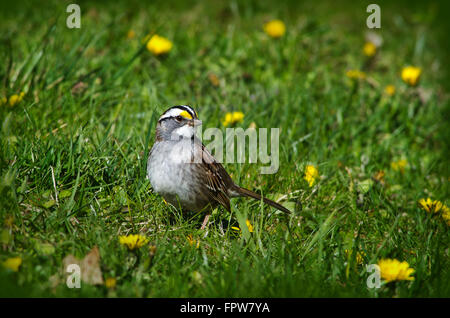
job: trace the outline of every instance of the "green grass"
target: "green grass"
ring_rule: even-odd
[[[410,6],[381,2],[383,44],[371,64],[363,54],[367,4],[342,3],[340,7],[325,3],[243,1],[204,3],[152,1],[148,3],[81,3],[82,29],[68,29],[65,25],[67,1],[50,1],[44,4],[29,1],[1,11],[1,97],[26,92],[23,100],[13,107],[0,105],[0,262],[17,255],[23,259],[18,272],[0,268],[0,296],[136,297],[450,297],[449,230],[442,217],[432,216],[420,208],[417,200],[429,197],[449,205],[449,163],[448,94],[444,64],[448,54],[441,45],[441,31],[435,22],[443,8],[437,3]],[[186,103],[196,108],[205,127],[220,127],[226,111],[241,111],[246,115],[239,127],[280,127],[280,170],[274,175],[260,175],[260,164],[224,164],[238,184],[273,198],[286,195],[283,203],[297,212],[287,217],[254,200],[233,199],[231,214],[219,208],[206,232],[199,230],[203,215],[183,215],[165,204],[146,179],[146,162],[158,116],[169,106]],[[99,247],[102,276],[118,279],[114,290],[82,283],[82,289],[67,289],[62,261],[70,253],[82,259],[95,245]],[[387,284],[377,290],[367,289],[365,265],[375,263],[384,257],[406,261],[415,269],[414,280]],[[153,31],[168,38],[175,44],[166,57],[155,57],[142,47],[141,39]],[[132,253],[119,244],[118,236],[137,232],[149,237],[150,244]],[[424,69],[418,88],[408,87],[400,78],[401,67],[412,64]],[[279,40],[269,38],[262,30],[262,24],[276,17],[286,22],[287,33]],[[320,180],[311,188],[303,178],[306,164],[313,164],[319,168]],[[345,74],[348,69],[362,69],[368,79],[353,83]],[[246,218],[254,225],[254,232],[240,235],[230,228],[244,223]],[[391,169],[391,162],[404,158],[408,163],[404,173]],[[364,252],[364,263],[359,264],[344,251]],[[383,91],[388,83],[396,86],[396,94],[390,98]],[[384,184],[372,180],[375,172],[385,171]],[[221,85],[213,86],[208,75],[216,74]],[[188,243],[188,234],[201,243],[198,248]],[[86,83],[83,91],[71,92],[78,82]],[[136,38],[127,40],[128,30],[135,30]]]

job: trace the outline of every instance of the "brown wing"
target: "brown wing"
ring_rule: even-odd
[[[230,212],[230,199],[228,193],[228,189],[234,185],[233,181],[224,168],[211,154],[204,145],[199,142],[196,144],[198,151],[202,150],[202,164],[198,165],[201,175],[200,180],[206,180],[206,182],[201,184],[205,193],[213,200],[219,203],[223,206]]]

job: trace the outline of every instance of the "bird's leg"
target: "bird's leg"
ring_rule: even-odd
[[[211,214],[207,214],[205,217],[201,227],[201,230],[205,229],[205,228],[208,224],[209,218]]]

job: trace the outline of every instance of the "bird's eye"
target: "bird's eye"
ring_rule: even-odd
[[[174,118],[179,122],[181,122],[183,119],[183,117],[179,115]]]

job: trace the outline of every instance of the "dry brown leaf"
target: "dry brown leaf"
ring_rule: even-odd
[[[71,91],[73,95],[78,95],[82,93],[87,89],[88,85],[85,83],[81,81],[80,81],[73,86]]]
[[[63,259],[64,268],[66,268],[71,264],[76,264],[80,266],[81,274],[81,280],[87,284],[96,285],[103,284],[103,280],[102,273],[100,267],[100,257],[99,250],[96,245],[82,260],[77,259],[77,258],[70,254]]]
[[[53,274],[49,279],[49,283],[52,290],[54,290],[61,282],[60,274]]]
[[[212,73],[211,72],[208,76],[209,79],[212,85],[216,87],[219,86],[220,83],[218,78],[217,75],[216,75]]]
[[[374,179],[379,182],[379,183],[383,185],[385,184],[384,180],[385,172],[382,170],[381,170],[377,172],[373,175],[373,179]]]

